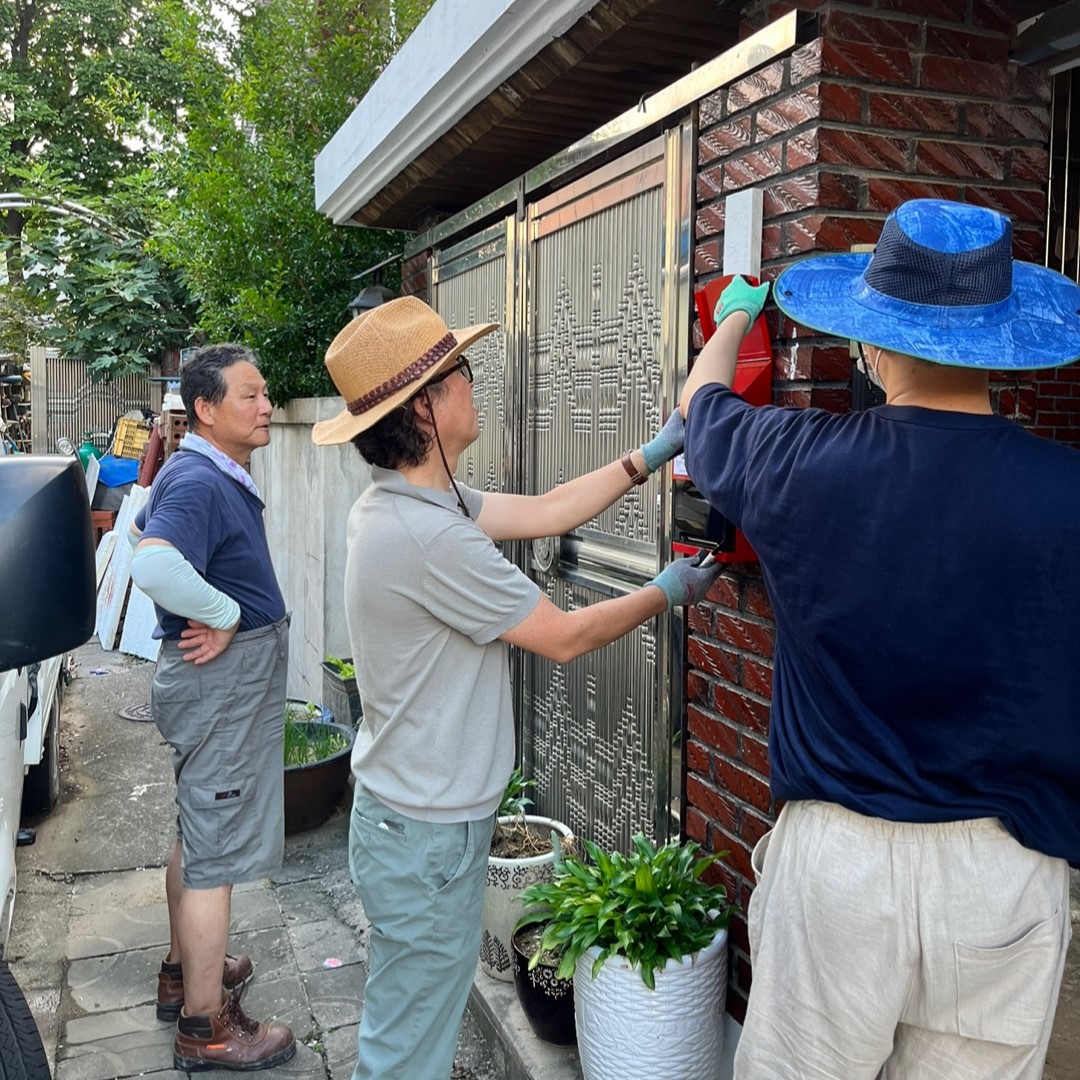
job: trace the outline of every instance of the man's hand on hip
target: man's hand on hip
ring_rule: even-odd
[[[182,631],[177,646],[184,651],[183,660],[192,661],[197,665],[205,664],[219,655],[228,647],[239,626],[239,621],[229,629],[219,629],[208,626],[195,620],[188,619],[188,628]]]

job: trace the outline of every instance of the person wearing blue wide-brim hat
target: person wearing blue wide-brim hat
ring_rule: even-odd
[[[791,349],[823,334],[859,342],[864,370],[885,392],[887,404],[843,416],[812,409],[752,408],[730,389],[740,340],[763,307],[767,290],[736,279],[719,298],[714,333],[698,358],[682,393],[687,471],[710,503],[742,529],[759,556],[776,621],[769,748],[771,793],[784,809],[752,855],[757,882],[747,914],[754,983],[735,1061],[736,1080],[1041,1077],[1070,935],[1069,866],[1080,861],[1080,456],[992,412],[988,372],[1044,369],[1080,359],[1080,286],[1053,271],[1012,259],[1010,221],[992,210],[940,200],[915,200],[888,215],[874,253],[824,255],[801,260],[779,275],[772,292],[780,310],[799,326]]]

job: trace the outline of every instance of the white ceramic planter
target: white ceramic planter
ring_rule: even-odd
[[[527,886],[553,880],[554,852],[549,850],[544,854],[522,859],[489,857],[483,907],[480,961],[482,970],[492,978],[513,983],[512,933],[524,910],[519,896]],[[546,835],[553,831],[563,837],[571,837],[571,831],[566,825],[543,816],[526,815],[525,822],[540,829]],[[513,818],[501,818],[500,823],[509,823]]]
[[[727,976],[727,930],[721,930],[710,945],[678,963],[669,960],[665,968],[656,972],[655,990],[651,991],[643,984],[640,973],[620,957],[609,957],[593,980],[590,972],[600,949],[589,949],[578,962],[574,978],[575,1014],[579,1052],[584,1080],[621,1080],[636,1075],[654,1080],[716,1080],[723,1046],[723,1022]]]

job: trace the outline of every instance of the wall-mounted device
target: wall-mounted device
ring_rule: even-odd
[[[672,484],[673,521],[672,552],[681,555],[696,555],[702,550],[714,552],[716,561],[727,563],[754,562],[757,557],[743,535],[731,522],[710,506],[691,481],[686,471],[684,456],[680,455],[673,461]],[[760,315],[745,336],[740,347],[732,389],[753,405],[772,404],[772,347],[764,316]],[[711,282],[695,294],[695,299],[704,340],[708,341],[715,330],[713,312],[720,296],[734,275],[726,275]],[[758,284],[757,278],[746,275],[751,284]]]

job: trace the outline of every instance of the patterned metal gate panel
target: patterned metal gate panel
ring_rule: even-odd
[[[511,351],[508,347],[512,328],[507,321],[509,283],[512,279],[507,252],[507,235],[513,224],[501,223],[439,253],[432,272],[433,304],[451,329],[483,322],[497,322],[501,328],[470,347],[467,354],[474,373],[474,397],[479,411],[480,437],[460,458],[456,475],[472,487],[485,491],[519,491],[521,486],[514,479],[515,469],[520,470],[514,436],[516,419],[511,391],[518,380],[510,370]]]
[[[657,140],[529,208],[527,348],[528,352],[527,489],[536,493],[608,463],[653,434],[669,411],[673,372],[664,352],[665,288],[665,141]],[[530,654],[523,659],[524,759],[538,783],[538,804],[602,846],[626,848],[634,831],[666,835],[670,741],[667,707],[668,620],[661,617],[610,646],[563,665]],[[663,541],[664,493],[655,479],[630,493],[569,537],[533,547],[532,572],[555,605],[569,610],[635,589],[658,570]]]
[[[457,475],[481,490],[536,493],[610,462],[656,432],[673,406],[676,372],[684,368],[689,304],[689,129],[685,127],[651,142],[526,208],[522,217],[510,218],[432,256],[432,303],[452,328],[480,321],[497,321],[503,329],[468,350],[476,375],[474,394],[481,412],[481,436],[458,463]],[[678,828],[670,813],[672,732],[670,700],[676,626],[663,616],[604,649],[562,666],[512,649],[511,670],[518,699],[520,744],[526,773],[538,781],[531,794],[538,810],[569,824],[574,832],[608,846],[627,848],[635,831],[662,838]],[[667,482],[665,478],[636,489],[570,536],[503,546],[505,554],[532,575],[554,604],[568,610],[634,590],[657,571],[668,541]]]

